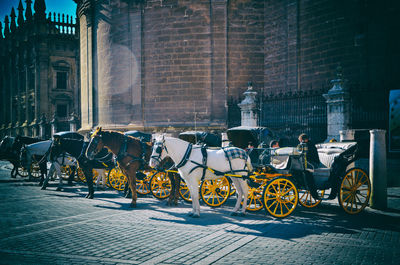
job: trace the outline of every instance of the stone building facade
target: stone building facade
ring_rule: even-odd
[[[32,13],[32,0],[25,0],[26,4],[25,8],[20,0],[16,13],[13,7],[10,16],[6,16],[4,22],[4,36],[1,29],[0,38],[0,136],[21,134],[46,138],[51,135],[50,125],[53,121],[59,130],[69,130],[69,120],[73,113],[77,118],[80,114],[80,94],[79,90],[78,65],[79,52],[78,45],[78,32],[73,18],[67,15],[51,13],[46,14],[45,0],[35,0]]]
[[[182,130],[196,127],[211,130],[235,126],[240,119],[237,105],[250,80],[258,96],[261,125],[272,127],[282,133],[296,134],[304,130],[321,131],[313,137],[318,141],[327,139],[327,105],[324,96],[332,86],[331,80],[336,79],[338,65],[341,70],[341,85],[349,95],[345,96],[349,118],[345,118],[347,128],[386,128],[388,113],[387,103],[389,90],[399,88],[400,80],[398,60],[399,54],[398,21],[395,16],[400,10],[392,1],[353,0],[349,1],[320,0],[316,1],[298,0],[136,0],[75,0],[78,4],[77,10],[80,28],[80,61],[82,130],[86,131],[96,126],[102,126],[109,129],[169,130]]]

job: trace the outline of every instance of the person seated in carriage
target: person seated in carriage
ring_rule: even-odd
[[[298,139],[301,145],[305,145],[307,149],[306,152],[306,154],[307,162],[311,163],[313,167],[318,167],[320,163],[320,161],[318,153],[316,148],[313,142],[310,140],[308,135],[304,133],[303,133],[299,135]]]
[[[272,140],[270,143],[270,148],[280,148],[279,141],[277,140]]]

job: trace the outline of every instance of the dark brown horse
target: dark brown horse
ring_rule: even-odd
[[[98,129],[92,134],[90,142],[86,152],[86,156],[91,159],[104,147],[108,148],[116,157],[121,169],[128,179],[129,186],[132,192],[132,200],[130,206],[132,207],[136,207],[137,196],[136,187],[136,173],[141,166],[148,164],[144,161],[149,161],[150,156],[152,151],[152,147],[151,143],[145,143],[134,137],[125,135],[122,133],[114,131],[104,131],[100,128],[96,128]]]

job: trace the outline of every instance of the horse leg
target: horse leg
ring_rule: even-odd
[[[61,191],[62,187],[62,179],[61,174],[62,176],[60,165],[58,163],[54,163],[55,173],[58,177],[59,179],[59,183],[57,188],[56,191]],[[53,175],[54,177],[54,174]]]
[[[86,198],[93,199],[94,197],[93,177],[93,171],[92,167],[87,168],[86,166],[84,170],[85,177],[87,181],[88,189],[88,195],[87,193]]]
[[[192,199],[192,212],[189,213],[189,216],[196,218],[200,217],[200,213],[199,194],[199,187],[197,181],[194,179],[190,179],[185,182],[187,183]]]
[[[243,203],[240,215],[243,216],[245,215],[247,206],[248,196],[248,192],[249,188],[246,181],[241,179],[239,180],[243,195]]]
[[[68,179],[68,185],[71,186],[73,185],[74,176],[75,176],[76,167],[71,166],[70,169],[71,167],[71,172]]]
[[[176,183],[174,176],[171,176],[170,173],[167,173],[169,178],[171,182],[171,188],[172,186],[171,192],[168,198],[167,204],[168,206],[172,206],[173,204],[174,199],[175,199],[174,196],[175,198],[176,187],[175,183]],[[175,205],[176,205],[176,201],[175,200]]]
[[[44,181],[44,175],[47,175],[47,161],[45,162],[43,162],[39,164],[41,176],[40,179],[39,186],[43,186],[42,185]]]
[[[239,210],[242,199],[243,193],[242,187],[239,182],[239,179],[235,178],[231,178],[237,191],[238,195],[236,203],[234,208],[232,212],[231,211],[231,215],[237,215]]]
[[[13,166],[11,173],[11,178],[16,178],[17,174],[17,167],[14,163]]]
[[[54,174],[55,170],[55,168],[54,163],[52,163],[50,168],[48,174],[46,174],[46,177],[42,185],[41,189],[44,190],[47,188],[50,176]]]
[[[181,180],[179,175],[175,174],[174,173],[174,177],[173,177],[175,181],[174,180],[175,184],[175,188],[174,201],[174,205],[177,206],[178,204],[179,192],[180,186],[180,182]]]
[[[132,208],[136,208],[137,197],[136,186],[136,170],[132,170],[132,171],[130,175],[131,177],[129,178],[131,182],[130,181],[130,186],[132,194],[132,200],[130,206]]]

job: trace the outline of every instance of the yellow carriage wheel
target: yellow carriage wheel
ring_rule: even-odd
[[[138,194],[144,195],[148,194],[151,192],[150,187],[150,182],[151,176],[157,171],[153,170],[143,170],[142,173],[146,175],[145,176],[143,179],[140,179],[136,178],[136,189]]]
[[[172,187],[171,181],[166,172],[158,172],[151,177],[150,184],[150,188],[152,195],[158,199],[164,199],[168,197],[169,197],[170,193],[171,193]]]
[[[86,183],[86,179],[83,171],[82,168],[78,167],[77,170],[77,174],[79,181]]]
[[[94,183],[96,183],[97,179],[99,176],[99,172],[97,170],[93,169],[92,168],[93,176],[92,174],[93,182]]]
[[[258,211],[262,209],[263,208],[262,197],[263,190],[269,181],[279,175],[275,174],[269,174],[260,170],[249,176],[252,181],[257,183],[261,185],[258,188],[249,186],[248,201],[248,203],[246,209],[250,211]]]
[[[295,210],[298,203],[298,192],[296,187],[294,183],[289,179],[285,177],[277,177],[268,182],[264,189],[263,196],[263,201],[266,212],[270,214],[275,217],[282,218],[289,216]]]
[[[18,168],[17,166],[17,171],[18,175],[20,175],[22,177],[27,177],[28,175],[28,171],[24,168],[20,166]]]
[[[30,169],[31,176],[34,178],[40,178],[41,175],[40,168],[39,164],[35,163],[32,163]]]
[[[127,185],[127,177],[123,174],[122,170],[118,167],[115,167],[111,169],[108,174],[108,181],[110,186],[114,189],[119,191],[123,191],[124,190],[126,185]]]
[[[212,180],[204,180],[201,185],[200,188],[200,193],[201,197],[206,204],[212,207],[218,207],[225,203],[227,199],[228,199],[230,195],[231,187],[230,183],[226,177],[225,176],[223,177],[218,179]]]
[[[248,197],[247,205],[246,209],[249,211],[258,211],[262,209],[263,208],[262,197],[262,193],[264,188],[267,183],[266,179],[257,178],[257,175],[252,175],[249,177],[253,180],[252,181],[260,185],[259,187],[255,187],[249,186]]]
[[[181,178],[179,193],[182,199],[188,202],[192,202],[192,201],[189,189],[184,180],[182,179]]]
[[[339,203],[344,210],[346,212],[350,214],[356,214],[362,211],[368,204],[370,196],[371,190],[371,186],[369,178],[365,171],[359,168],[354,168],[347,171],[341,183],[338,197]]]
[[[298,190],[299,194],[299,203],[304,207],[308,208],[312,208],[317,206],[321,203],[322,199],[317,200],[314,198],[312,196],[310,192],[311,191],[300,189],[302,190]],[[318,193],[321,199],[324,195],[325,194],[325,190],[318,190]]]
[[[61,166],[61,178],[65,179],[66,180],[67,180],[70,174],[71,170],[69,165],[64,165],[66,166]]]

